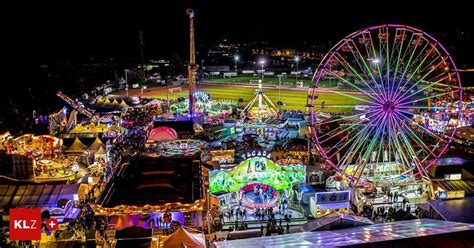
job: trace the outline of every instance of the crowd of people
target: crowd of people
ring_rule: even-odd
[[[172,214],[170,213],[164,213],[163,216],[156,217],[154,218],[150,218],[148,221],[149,227],[151,228],[166,229],[171,227],[172,219]]]
[[[270,236],[274,234],[277,234],[290,233],[290,230],[291,216],[286,215],[285,218],[286,223],[286,227],[284,230],[282,220],[280,217],[278,225],[277,223],[277,219],[276,219],[274,214],[271,214],[271,215],[267,222],[266,227],[265,229],[263,225],[264,224],[260,224],[260,228],[261,236]]]
[[[274,194],[273,190],[269,187],[265,185],[257,184],[254,188],[254,196],[262,202],[266,202],[267,200],[272,199]],[[249,165],[250,167],[250,162]]]
[[[256,218],[257,219],[259,220],[270,219],[273,215],[274,217],[273,208],[270,207],[268,208],[257,208],[255,212]]]
[[[384,193],[384,197],[388,198],[388,204],[380,204],[376,206],[370,202],[364,205],[362,209],[362,215],[370,219],[376,223],[381,223],[394,221],[399,217],[395,216],[396,211],[402,210],[408,215],[412,214],[412,210],[414,210],[415,210],[415,215],[417,215],[416,211],[419,209],[412,209],[412,204],[410,204],[408,200],[399,193],[400,192],[387,190]]]
[[[382,223],[396,221],[399,217],[405,218],[408,214],[413,216],[408,218],[416,218],[418,215],[418,207],[414,209],[414,215],[412,215],[412,206],[409,204],[404,203],[400,205],[390,206],[383,206],[375,207],[372,205],[365,205],[363,208],[363,215],[371,220],[375,223]],[[396,214],[399,210],[403,210],[402,215],[404,216],[397,217]]]
[[[227,218],[227,221],[236,220],[243,220],[247,219],[247,209],[241,207],[233,208],[232,207],[227,210],[221,212],[219,215],[220,222],[223,224],[226,220]]]

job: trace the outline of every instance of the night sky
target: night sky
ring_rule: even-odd
[[[459,68],[474,68],[474,28],[472,22],[472,7],[465,1],[445,1],[442,5],[431,1],[424,3],[415,3],[411,1],[327,1],[261,1],[257,0],[221,1],[199,1],[157,0],[153,4],[137,1],[100,3],[83,1],[72,4],[67,1],[53,3],[45,1],[38,3],[17,3],[21,6],[5,8],[9,15],[3,15],[5,27],[2,36],[9,44],[3,47],[4,54],[11,55],[2,59],[9,65],[4,73],[2,96],[0,100],[0,112],[4,113],[13,102],[19,110],[31,111],[31,106],[46,106],[44,112],[60,108],[60,101],[53,95],[57,90],[65,88],[75,89],[81,79],[81,73],[76,70],[77,65],[104,62],[122,68],[134,66],[139,60],[139,29],[144,32],[145,59],[167,59],[176,54],[185,59],[188,55],[188,19],[184,11],[190,7],[196,11],[196,41],[198,49],[226,38],[235,42],[267,41],[273,47],[301,48],[305,43],[329,46],[356,30],[372,25],[388,23],[400,23],[415,26],[430,33],[447,46]],[[474,85],[468,76],[463,76],[463,85]],[[40,65],[48,65],[50,72],[47,76]],[[28,89],[33,93],[36,102],[31,101]]]
[[[353,31],[370,25],[388,23],[401,23],[415,26],[432,34],[451,49],[460,67],[474,65],[472,11],[466,2],[451,1],[440,4],[427,3],[421,4],[416,1],[348,1],[325,1],[321,4],[317,1],[248,1],[244,0],[236,1],[159,1],[148,4],[141,4],[134,1],[122,4],[115,3],[103,4],[81,2],[77,5],[62,5],[43,3],[23,12],[23,16],[32,21],[17,25],[19,36],[14,35],[27,47],[37,54],[36,58],[42,62],[60,58],[76,60],[93,57],[135,58],[139,56],[138,43],[138,30],[143,29],[145,42],[145,57],[157,59],[170,56],[175,53],[187,55],[188,22],[185,13],[186,7],[192,7],[196,13],[196,39],[198,45],[211,44],[224,38],[238,42],[267,41],[275,45],[290,47],[296,47],[305,42],[326,44],[337,41]],[[470,50],[457,51],[457,46],[465,46]]]

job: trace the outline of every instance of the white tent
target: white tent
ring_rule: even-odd
[[[200,233],[192,233],[186,230],[185,228],[181,227],[175,232],[170,236],[165,239],[160,245],[164,248],[190,247],[197,248],[204,248],[206,247],[204,234]]]
[[[99,150],[101,148],[105,148],[105,146],[101,140],[97,137],[96,138],[93,143],[89,146],[88,150],[95,152]]]
[[[72,153],[82,153],[86,151],[87,147],[87,146],[82,143],[79,139],[79,138],[76,137],[72,144],[70,145],[68,149],[65,150],[65,152]]]
[[[124,109],[129,107],[123,99],[120,104],[120,108]]]
[[[111,104],[113,107],[119,107],[120,105],[116,98],[115,98]]]

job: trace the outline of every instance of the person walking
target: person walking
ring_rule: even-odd
[[[152,217],[149,221],[149,226],[152,230],[154,224],[154,220]]]
[[[220,223],[223,223],[224,219],[223,221],[224,216],[222,212],[220,213],[219,214],[219,219]]]

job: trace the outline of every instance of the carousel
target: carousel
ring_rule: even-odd
[[[7,136],[7,138],[3,139],[2,146],[7,148],[7,153],[12,154],[17,154],[32,158],[51,158],[56,157],[62,145],[62,139],[53,136],[47,135],[42,135],[36,136],[32,134],[26,134],[14,138],[11,136]]]
[[[279,197],[278,191],[272,187],[268,185],[257,183],[252,183],[245,186],[240,189],[238,194],[239,198],[242,203],[250,212],[255,211],[256,208],[266,208],[270,207],[273,208],[277,206]]]
[[[85,174],[85,170],[80,167],[76,161],[75,157],[70,155],[79,154],[83,156],[87,155],[86,147],[78,139],[65,150],[62,149],[63,141],[62,139],[48,135],[41,135],[37,136],[32,134],[27,134],[16,137],[9,135],[2,135],[1,145],[2,149],[6,150],[6,153],[12,155],[20,155],[31,161],[32,171],[31,177],[36,181],[40,181],[42,182],[54,180],[74,180],[79,178]]]
[[[237,105],[235,101],[225,100],[221,100],[219,101],[212,99],[211,95],[205,92],[201,91],[194,91],[193,96],[195,101],[194,103],[195,115],[200,116],[207,116],[211,118],[217,117],[222,118],[232,115],[237,110]],[[178,115],[183,115],[188,113],[189,107],[189,99],[179,98],[173,101],[170,106],[170,111]]]

